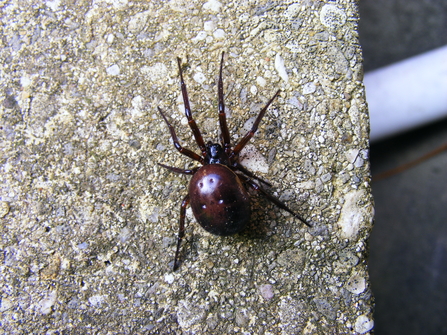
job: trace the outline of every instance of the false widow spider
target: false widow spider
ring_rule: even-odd
[[[264,196],[280,208],[285,210],[310,227],[312,226],[277,198],[268,193],[251,179],[255,179],[269,186],[270,183],[256,176],[239,163],[239,154],[254,135],[262,118],[270,105],[280,93],[279,89],[259,113],[252,127],[233,148],[232,146],[226,119],[223,89],[222,72],[224,57],[224,52],[222,52],[218,83],[218,111],[221,134],[221,144],[209,142],[205,144],[200,131],[192,116],[188,95],[182,72],[181,59],[177,57],[182,95],[185,108],[185,113],[196,142],[201,151],[200,155],[182,146],[179,142],[174,128],[160,108],[158,109],[169,129],[175,148],[182,154],[202,164],[202,166],[189,169],[184,169],[173,167],[158,163],[162,167],[177,173],[192,175],[189,185],[188,193],[181,202],[178,237],[173,269],[175,271],[179,266],[179,255],[181,243],[185,233],[185,219],[186,207],[190,204],[195,218],[204,229],[213,234],[223,236],[232,235],[242,231],[247,225],[251,217],[250,197],[246,188],[249,187]]]

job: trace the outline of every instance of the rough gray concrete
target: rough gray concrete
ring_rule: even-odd
[[[372,327],[372,300],[366,264],[367,246],[373,215],[368,157],[368,119],[362,84],[361,52],[357,34],[357,9],[354,1],[307,1],[277,5],[271,2],[187,2],[181,1],[140,3],[99,1],[92,3],[66,3],[56,0],[31,6],[11,1],[2,9],[1,88],[2,145],[1,234],[2,329],[9,333],[65,333],[254,334],[340,334],[369,333]],[[204,233],[189,213],[180,270],[172,272],[180,204],[189,179],[158,167],[157,162],[180,167],[191,167],[195,164],[175,151],[165,125],[156,111],[157,105],[168,112],[184,145],[197,150],[184,118],[175,57],[181,56],[194,114],[206,140],[218,138],[216,79],[221,51],[226,51],[224,78],[230,128],[234,142],[242,136],[251,119],[279,87],[282,95],[270,108],[246,156],[245,163],[274,186],[269,190],[314,224],[311,229],[265,200],[254,195],[252,224],[246,233],[224,238]]]

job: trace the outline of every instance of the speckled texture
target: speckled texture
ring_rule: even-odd
[[[368,161],[368,119],[362,81],[361,53],[357,33],[357,9],[354,1],[305,1],[277,5],[269,1],[156,1],[137,3],[125,1],[65,2],[58,0],[32,5],[17,1],[7,2],[1,10],[1,112],[1,295],[2,330],[7,333],[184,334],[340,334],[369,333],[372,327],[372,300],[366,265],[367,245],[373,214]],[[229,126],[234,142],[244,133],[244,128],[279,87],[283,92],[268,111],[252,143],[256,161],[250,166],[274,185],[270,191],[315,225],[311,229],[262,198],[254,196],[252,225],[246,233],[224,238],[207,234],[193,220],[190,210],[180,270],[172,272],[180,204],[189,179],[158,167],[157,161],[179,167],[191,167],[195,164],[174,150],[166,126],[155,109],[159,105],[173,121],[183,144],[196,150],[183,113],[176,58],[181,57],[194,115],[206,140],[218,138],[216,82],[221,51],[226,51],[224,80]]]

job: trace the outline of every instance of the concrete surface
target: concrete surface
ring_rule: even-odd
[[[373,217],[368,158],[368,120],[362,84],[362,66],[357,34],[357,9],[354,2],[312,1],[274,6],[271,2],[209,2],[164,1],[143,3],[97,1],[93,3],[49,1],[31,6],[11,1],[2,9],[1,88],[2,145],[1,234],[2,329],[4,333],[196,334],[332,334],[369,333],[373,326],[371,292],[366,264],[368,239]],[[224,74],[230,129],[234,140],[242,135],[244,125],[279,87],[282,91],[280,98],[272,105],[253,143],[256,155],[268,169],[268,173],[256,172],[273,183],[271,191],[315,225],[310,229],[263,199],[254,196],[252,225],[246,233],[226,238],[209,235],[197,226],[188,211],[188,223],[180,270],[172,272],[180,205],[189,179],[158,167],[157,162],[180,167],[195,166],[173,148],[168,132],[156,109],[158,105],[168,112],[184,145],[195,148],[185,122],[179,88],[176,57],[181,56],[194,113],[206,139],[218,139],[216,82],[221,51],[227,51]]]

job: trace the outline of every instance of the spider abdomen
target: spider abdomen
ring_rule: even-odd
[[[211,233],[217,235],[231,235],[242,231],[247,225],[251,216],[250,199],[249,195],[237,174],[225,165],[217,164],[209,164],[200,168],[192,177],[189,186],[190,204],[194,215],[199,224],[206,230]]]

